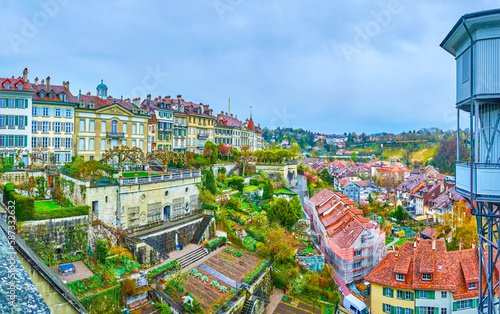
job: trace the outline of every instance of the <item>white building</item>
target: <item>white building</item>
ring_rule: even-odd
[[[23,150],[22,156],[20,161],[23,161],[26,166],[29,163],[28,152],[31,152],[31,118],[33,89],[27,78],[28,71],[24,68],[23,77],[0,78],[0,157],[11,157],[15,158],[16,154],[19,149]]]

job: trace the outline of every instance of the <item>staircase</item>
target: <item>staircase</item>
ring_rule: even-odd
[[[203,248],[200,247],[194,251],[191,252],[177,259],[182,269],[192,264],[208,255],[207,251]]]
[[[193,238],[192,242],[195,244],[200,244],[202,240],[204,234],[206,230],[210,225],[211,219],[212,221],[213,216],[206,216],[202,221],[198,227],[193,237]]]
[[[254,300],[251,300],[250,298],[246,300],[243,307],[242,313],[248,314],[252,313],[253,306],[254,304]]]

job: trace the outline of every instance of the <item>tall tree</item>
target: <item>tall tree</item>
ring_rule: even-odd
[[[246,167],[252,162],[256,160],[256,159],[253,155],[253,154],[248,145],[246,145],[242,147],[241,153],[239,157],[238,161],[242,167],[242,176],[244,176]]]
[[[292,203],[283,198],[278,198],[271,202],[271,206],[267,213],[269,222],[278,222],[282,226],[290,230],[295,224],[302,216],[301,208],[296,206],[292,206]]]
[[[213,170],[211,165],[210,167],[206,174],[206,187],[208,191],[215,195],[217,190],[216,189],[216,184],[214,175]]]
[[[133,148],[123,145],[119,146],[116,146],[105,151],[102,156],[102,161],[106,163],[114,163],[117,167],[119,171],[123,171],[124,167],[127,162],[132,163],[136,160],[136,152]]]
[[[272,185],[271,181],[267,181],[264,186],[262,197],[263,200],[269,200],[273,197],[274,193],[273,184]]]
[[[457,141],[456,143],[456,137],[452,137],[443,141],[439,146],[437,152],[433,157],[432,161],[436,167],[438,167],[441,172],[453,175],[455,174],[456,150]],[[466,157],[464,142],[460,140],[460,160],[462,160]]]

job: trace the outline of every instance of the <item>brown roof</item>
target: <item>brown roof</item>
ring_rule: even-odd
[[[36,84],[32,84],[32,87],[35,93],[33,96],[33,101],[45,101],[56,102],[67,103],[67,102],[72,103],[78,103],[77,98],[71,93],[69,89],[67,89],[63,86],[59,85],[49,85],[48,91],[46,85]],[[66,102],[60,100],[62,99],[58,96],[62,94],[66,94]],[[42,90],[44,94],[42,98]]]
[[[14,76],[10,77],[12,78],[0,78],[0,90],[20,91],[33,92],[33,89],[28,79],[26,82],[21,78],[23,77],[14,78]],[[22,84],[22,89],[19,89],[17,85]],[[9,84],[9,88],[7,90],[6,86],[7,82]]]
[[[397,253],[389,253],[373,270],[366,278],[367,281],[394,288],[417,290],[447,290],[452,291],[454,300],[459,299],[475,297],[479,295],[478,289],[468,290],[468,282],[479,282],[479,261],[477,249],[471,249],[447,252],[446,243],[444,239],[437,239],[435,243],[435,250],[432,249],[432,240],[420,240],[416,242],[407,242],[403,244]],[[432,275],[432,281],[422,281],[422,273],[427,273]],[[396,280],[396,273],[406,275],[404,282]],[[494,280],[498,281],[498,275],[497,273]]]

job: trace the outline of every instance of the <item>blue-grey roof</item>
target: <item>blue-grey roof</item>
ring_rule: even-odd
[[[51,313],[48,307],[23,266],[15,251],[10,244],[6,235],[4,232],[0,232],[0,282],[1,286],[0,293],[0,313]],[[15,282],[14,288],[10,288],[13,282]],[[14,300],[10,299],[13,294]]]
[[[463,15],[456,23],[451,30],[447,35],[440,45],[442,48],[453,54],[455,53],[450,49],[450,47],[447,47],[448,42],[455,33],[461,28],[463,28],[463,23],[468,20],[481,17],[485,17],[487,16],[500,14],[500,9],[491,9],[493,10],[488,10],[471,13]]]

